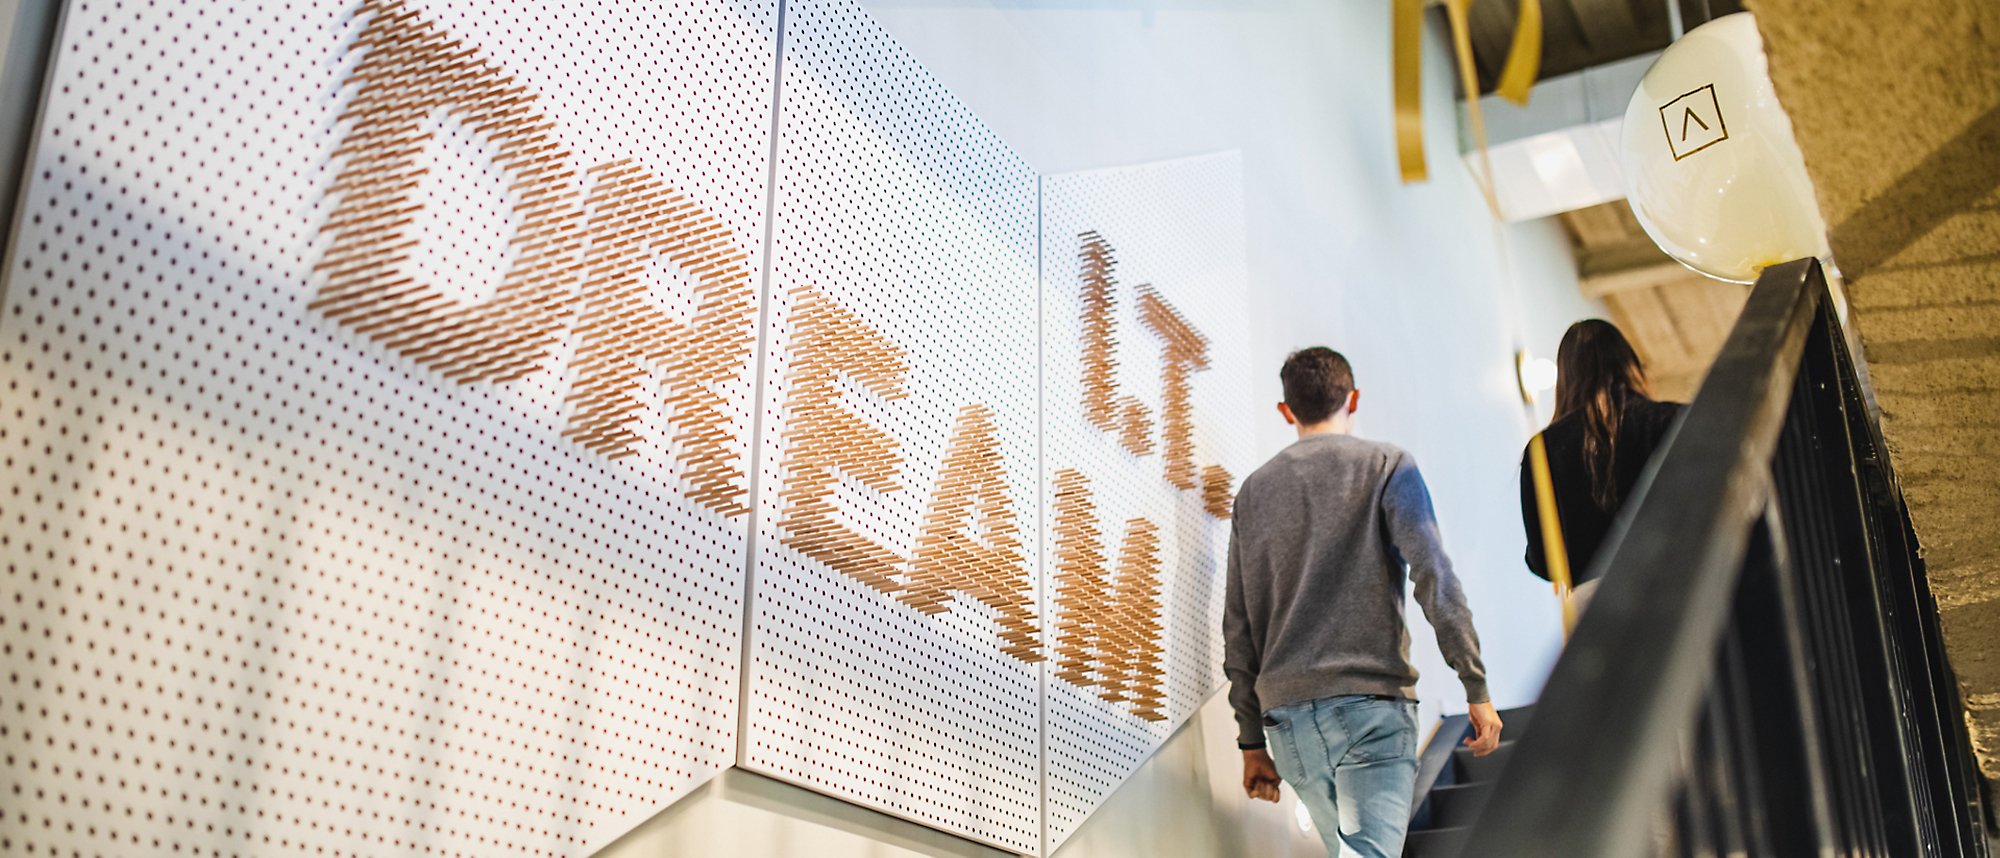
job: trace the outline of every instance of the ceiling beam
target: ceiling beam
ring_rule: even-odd
[[[1613,293],[1662,286],[1689,278],[1694,272],[1667,256],[1647,239],[1640,238],[1612,244],[1582,249],[1578,255],[1578,273],[1582,290],[1587,296],[1600,298]]]

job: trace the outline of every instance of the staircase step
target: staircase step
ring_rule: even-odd
[[[1493,789],[1492,783],[1474,783],[1438,787],[1431,792],[1429,798],[1431,805],[1426,827],[1432,829],[1445,829],[1472,825],[1485,805]]]
[[[1403,854],[1404,858],[1457,858],[1463,850],[1470,832],[1470,828],[1460,827],[1411,833],[1406,840]]]
[[[1453,751],[1453,759],[1458,775],[1454,782],[1461,784],[1488,783],[1497,780],[1516,743],[1512,741],[1502,741],[1493,753],[1484,757],[1475,756],[1469,748],[1459,747]]]
[[[1487,757],[1476,757],[1459,742],[1470,731],[1464,716],[1452,716],[1440,724],[1435,742],[1426,749],[1421,766],[1430,766],[1419,787],[1427,791],[1419,795],[1412,814],[1411,828],[1403,853],[1404,858],[1456,858],[1463,850],[1469,833],[1488,801],[1518,739],[1525,734],[1533,718],[1533,705],[1499,712],[1504,725],[1498,749]]]
[[[1503,723],[1502,737],[1503,741],[1520,739],[1525,733],[1531,720],[1535,707],[1531,705],[1508,710],[1503,710],[1498,713]]]

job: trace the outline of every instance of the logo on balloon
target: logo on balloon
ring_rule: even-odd
[[[1661,120],[1674,161],[1679,161],[1727,139],[1728,133],[1713,84],[1709,84],[1684,94],[1660,108]]]

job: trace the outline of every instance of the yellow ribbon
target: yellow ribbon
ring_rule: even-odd
[[[1421,80],[1422,0],[1395,0],[1392,31],[1393,61],[1393,94],[1399,163],[1402,181],[1408,183],[1425,181],[1428,177],[1424,154],[1421,106]]]
[[[1516,104],[1525,106],[1528,102],[1530,91],[1540,71],[1543,31],[1539,0],[1521,0],[1516,27],[1507,61],[1496,83],[1496,94]]]
[[[1538,516],[1547,570],[1561,604],[1565,638],[1574,628],[1578,619],[1573,598],[1572,580],[1554,493],[1545,442],[1542,433],[1537,433],[1530,441],[1531,470],[1534,482]]]
[[[1404,183],[1423,181],[1428,177],[1423,151],[1420,83],[1423,0],[1395,0],[1392,25],[1394,110],[1400,173]],[[1467,96],[1467,120],[1480,157],[1480,168],[1474,176],[1496,220],[1501,212],[1491,181],[1492,172],[1469,33],[1469,10],[1474,0],[1444,0],[1462,87]],[[1525,104],[1540,69],[1542,41],[1542,19],[1539,0],[1520,0],[1515,34],[1495,92],[1518,104]]]

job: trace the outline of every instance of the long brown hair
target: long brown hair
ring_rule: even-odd
[[[1596,318],[1572,324],[1561,341],[1557,357],[1558,373],[1555,420],[1579,413],[1584,428],[1582,450],[1591,486],[1591,496],[1601,509],[1610,510],[1619,502],[1615,472],[1618,434],[1625,406],[1633,397],[1650,398],[1641,360],[1617,326]]]

